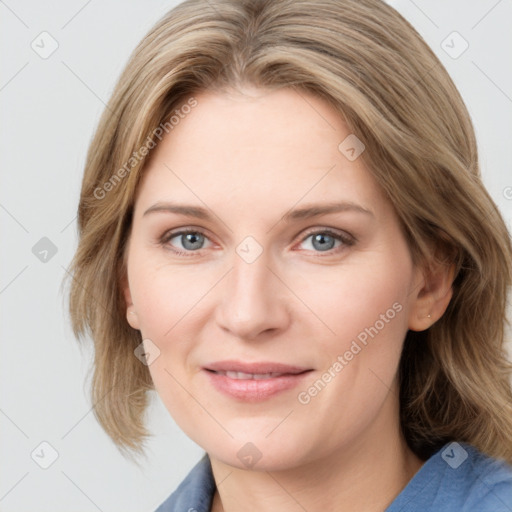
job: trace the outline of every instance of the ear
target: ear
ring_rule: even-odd
[[[455,265],[434,259],[435,262],[430,264],[429,268],[417,268],[417,273],[416,286],[413,292],[412,304],[409,313],[409,329],[415,331],[423,331],[440,319],[446,310],[453,295],[453,285],[455,270]]]
[[[140,326],[138,317],[137,312],[133,303],[130,290],[128,279],[126,272],[125,272],[122,278],[120,283],[126,306],[126,317],[129,324],[132,328],[139,330]]]

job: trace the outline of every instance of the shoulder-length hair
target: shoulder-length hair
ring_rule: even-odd
[[[272,89],[287,87],[318,95],[332,106],[367,148],[360,156],[395,208],[415,262],[427,270],[436,257],[455,266],[454,294],[444,315],[425,332],[407,332],[399,369],[401,428],[411,448],[424,459],[449,440],[468,442],[489,455],[512,461],[512,396],[510,380],[511,365],[506,355],[504,339],[507,293],[512,277],[510,236],[503,220],[481,180],[473,125],[461,97],[443,66],[413,27],[393,9],[379,0],[187,0],[170,11],[152,29],[132,53],[103,114],[88,151],[78,211],[79,244],[71,266],[70,311],[74,334],[80,339],[89,333],[94,343],[94,370],[91,393],[96,419],[125,455],[144,454],[143,443],[149,435],[144,423],[149,391],[154,388],[148,369],[133,353],[141,341],[141,333],[128,325],[121,283],[126,276],[126,251],[136,190],[149,154],[164,130],[171,131],[176,116],[195,104],[194,94],[205,90],[220,91],[246,84]]]

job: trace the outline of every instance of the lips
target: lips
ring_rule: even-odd
[[[248,363],[232,360],[211,363],[204,366],[203,370],[210,382],[217,390],[224,394],[241,401],[255,402],[265,400],[276,394],[293,388],[312,370],[311,368],[295,366],[280,363],[268,362]]]
[[[279,374],[298,374],[311,369],[309,368],[289,365],[281,363],[267,362],[255,362],[251,363],[232,360],[225,360],[227,361],[222,361],[210,363],[204,367],[205,369],[217,372],[233,372],[257,375],[276,373]]]
[[[232,379],[241,380],[245,380],[249,379],[260,380],[272,378],[285,375],[287,374],[283,373],[276,372],[264,373],[250,373],[230,371],[215,371],[215,373],[219,375],[224,375]]]

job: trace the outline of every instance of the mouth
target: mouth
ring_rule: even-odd
[[[260,373],[258,374],[254,373],[250,373],[231,371],[214,371],[212,372],[218,375],[223,375],[232,379],[241,380],[260,380],[267,379],[284,376],[285,375],[291,375],[289,374],[276,372],[264,373]]]
[[[313,369],[304,367],[293,366],[280,363],[245,363],[238,361],[222,361],[206,365],[202,369],[215,389],[221,393],[239,401],[252,402],[257,402],[265,400],[277,394],[293,388],[299,384]]]

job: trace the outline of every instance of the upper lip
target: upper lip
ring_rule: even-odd
[[[204,366],[203,369],[219,372],[225,372],[229,371],[246,373],[251,374],[265,374],[270,373],[293,374],[299,374],[312,369],[275,362],[245,362],[233,360],[224,360],[210,363]]]

